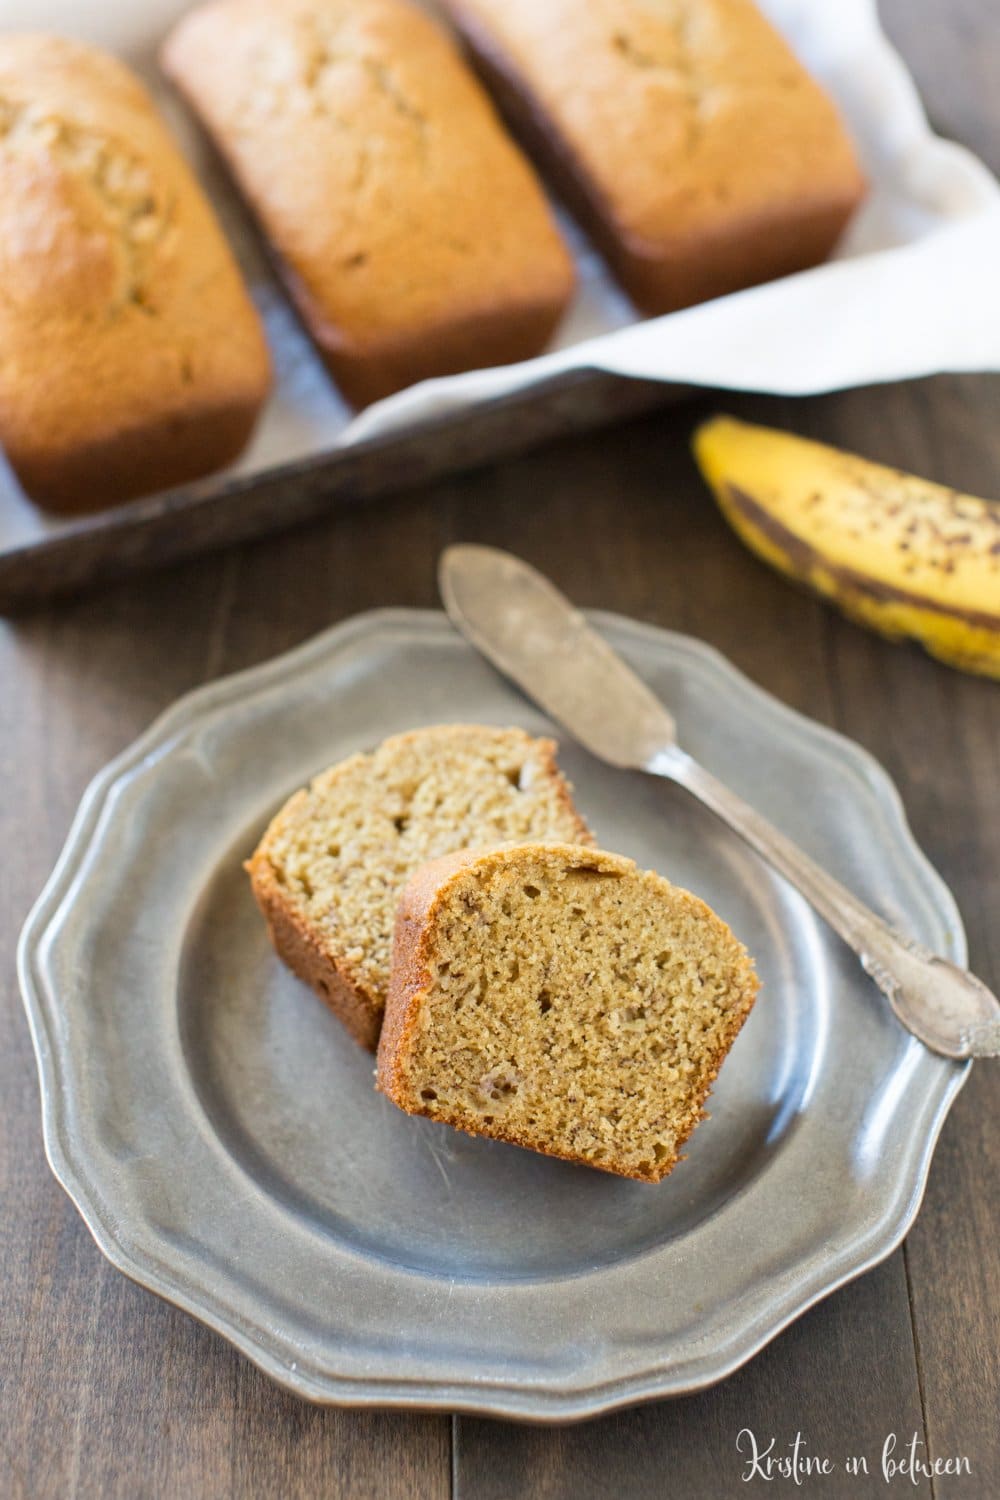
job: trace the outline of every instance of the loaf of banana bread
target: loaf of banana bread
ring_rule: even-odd
[[[442,0],[512,122],[601,247],[614,271],[639,308],[655,315],[811,266],[828,254],[865,191],[852,146],[832,102],[750,0]]]
[[[500,123],[491,104],[447,33],[408,0],[212,0],[184,16],[164,46],[162,65],[203,120],[257,215],[306,324],[343,392],[360,405],[427,377],[516,360],[539,353],[551,335],[574,289],[573,266],[533,172]]]
[[[43,506],[63,510],[93,508],[192,479],[235,458],[247,440],[269,387],[270,365],[262,330],[233,256],[199,187],[138,80],[117,60],[81,43],[40,35],[10,34],[0,37],[0,444],[28,494]]]

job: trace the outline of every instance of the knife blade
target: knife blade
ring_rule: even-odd
[[[439,565],[439,588],[450,619],[478,650],[592,753],[620,768],[645,768],[656,753],[673,744],[676,732],[673,716],[561,592],[535,568],[508,553],[487,546],[463,544],[447,548]]]

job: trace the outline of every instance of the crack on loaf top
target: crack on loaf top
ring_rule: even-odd
[[[42,104],[19,101],[0,95],[0,152],[26,157],[41,152],[68,174],[85,183],[101,208],[102,214],[120,245],[125,266],[125,283],[120,297],[110,310],[114,312],[123,303],[133,304],[149,315],[156,315],[148,294],[149,265],[154,249],[162,242],[171,225],[173,205],[158,188],[153,174],[142,159],[108,136],[84,126]]]

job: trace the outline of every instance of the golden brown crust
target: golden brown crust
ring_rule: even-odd
[[[0,422],[0,442],[27,492],[39,503],[58,510],[93,508],[189,480],[234,459],[248,438],[270,384],[269,359],[259,321],[212,211],[141,85],[120,62],[80,43],[46,36],[10,35],[0,38]]]
[[[499,868],[509,859],[536,853],[541,846],[522,846],[515,850],[464,850],[426,864],[413,875],[399,897],[390,981],[377,1057],[377,1088],[405,1112],[426,1116],[470,1134],[486,1136],[562,1159],[650,1183],[662,1182],[681,1158],[680,1150],[700,1120],[708,1117],[703,1107],[722,1064],[753,1006],[760,982],[748,963],[744,991],[732,1006],[719,1044],[706,1062],[691,1097],[690,1109],[677,1134],[673,1156],[649,1165],[650,1171],[637,1170],[620,1159],[598,1162],[553,1144],[530,1140],[499,1121],[478,1120],[475,1131],[469,1128],[468,1117],[436,1102],[433,1110],[411,1089],[406,1066],[420,1022],[421,1009],[433,981],[430,965],[431,938],[436,914],[444,909],[454,888],[468,869],[484,873]],[[575,865],[620,874],[636,874],[634,861],[598,849],[547,846]],[[685,905],[716,922],[720,921],[705,903],[690,893],[671,886],[672,893],[683,898]]]
[[[334,765],[292,796],[276,814],[246,866],[256,901],[266,920],[271,941],[282,961],[323,999],[361,1045],[375,1052],[382,1025],[385,1000],[342,951],[342,940],[335,938],[298,910],[290,892],[280,884],[271,858],[275,837],[306,813],[311,793],[352,772],[366,757],[358,755]],[[573,803],[570,787],[556,762],[557,743],[549,738],[533,739],[522,731],[488,728],[485,733],[503,738],[514,734],[536,760],[554,798],[575,829],[575,836],[582,845],[594,844],[592,833]],[[467,735],[483,733],[483,726],[455,724],[427,727],[401,733],[384,742],[382,749],[404,754],[411,745],[432,735],[438,745],[453,741],[459,744]]]
[[[419,1112],[419,1105],[407,1088],[403,1062],[424,993],[431,980],[427,959],[427,941],[428,927],[437,906],[445,899],[451,880],[479,859],[481,851],[465,849],[426,863],[411,876],[399,897],[394,933],[392,965],[377,1056],[377,1088],[406,1112]]]
[[[545,346],[573,291],[574,269],[531,168],[502,128],[486,96],[446,33],[407,0],[213,0],[185,15],[164,46],[162,65],[202,119],[226,158],[281,262],[291,292],[332,373],[349,399],[362,405],[420,379],[530,357]]]
[[[601,247],[623,285],[641,309],[657,315],[811,266],[826,257],[865,192],[855,153],[831,102],[750,0],[681,0],[661,12],[636,0],[458,0],[443,0],[505,112]]]

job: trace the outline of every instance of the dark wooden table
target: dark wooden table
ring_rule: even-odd
[[[987,1500],[1000,1495],[1000,1223],[1000,1109],[997,1065],[978,1065],[943,1130],[921,1215],[901,1251],[804,1317],[740,1373],[714,1391],[565,1429],[313,1409],[280,1392],[216,1337],[108,1268],[44,1162],[34,1061],[13,975],[16,932],[58,853],[80,793],[93,773],[182,691],[265,658],[343,616],[380,604],[435,605],[434,564],[441,546],[456,539],[489,541],[526,554],[580,600],[705,637],[782,700],[858,739],[883,761],[901,788],[916,835],[956,893],[966,920],[974,968],[1000,985],[1000,689],[861,632],[761,567],[728,532],[695,474],[686,445],[702,401],[337,518],[284,537],[122,584],[0,627],[0,1205],[0,1500],[299,1497],[616,1500],[616,1496],[712,1500],[792,1483],[744,1483],[735,1438],[744,1426],[785,1446],[800,1432],[810,1454],[868,1454],[872,1477],[809,1479],[802,1492],[830,1497],[906,1492],[909,1481],[884,1485],[877,1462],[885,1434],[918,1435],[931,1456],[967,1455],[973,1475],[922,1483],[917,1494]],[[1000,378],[949,377],[798,402],[729,398],[713,403],[867,453],[981,494],[1000,494]],[[892,0],[883,10],[922,84],[934,122],[1000,168],[1000,44],[996,0]]]

